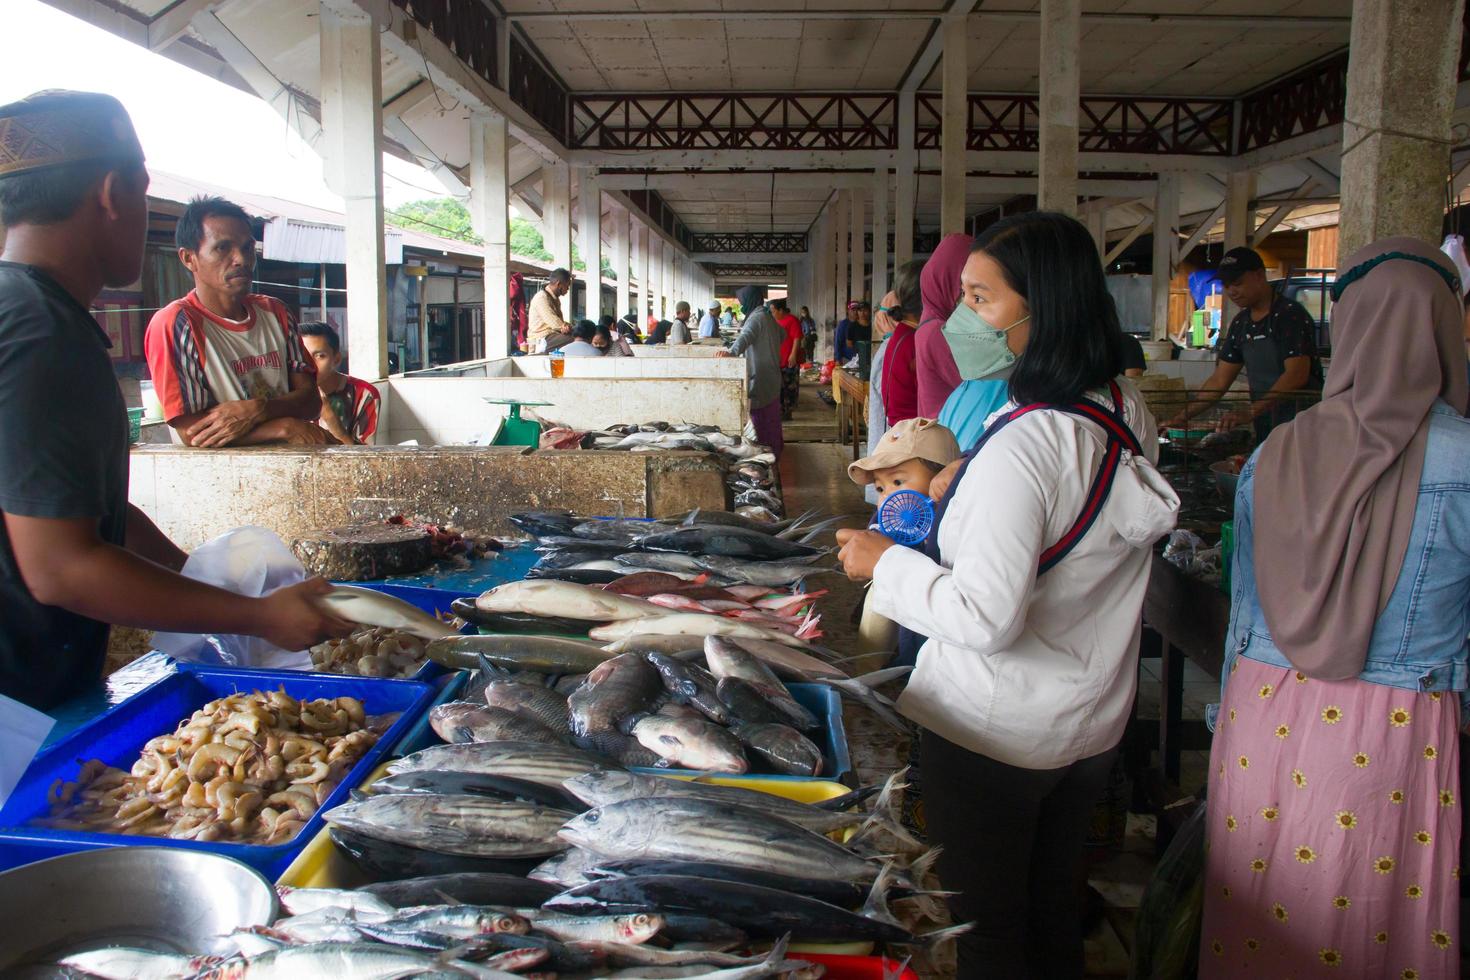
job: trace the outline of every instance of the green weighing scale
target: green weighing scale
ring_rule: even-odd
[[[498,446],[519,446],[540,447],[541,427],[537,422],[521,418],[520,411],[523,406],[533,407],[550,406],[554,403],[486,396],[482,399],[487,403],[508,406],[509,416],[502,420],[501,426],[491,444]]]

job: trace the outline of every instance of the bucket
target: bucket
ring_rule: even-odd
[[[1169,341],[1158,341],[1146,340],[1140,342],[1146,361],[1171,360],[1173,344]]]

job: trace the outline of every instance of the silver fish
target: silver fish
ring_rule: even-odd
[[[565,740],[564,736],[548,728],[537,720],[507,709],[484,704],[458,701],[435,706],[429,713],[431,728],[446,742],[454,743],[499,741],[557,743]]]
[[[445,961],[440,957],[404,947],[359,942],[355,943],[323,943],[285,947],[251,958],[229,961],[209,971],[198,975],[198,980],[299,980],[303,977],[331,977],[337,980],[388,980],[417,975],[465,975],[497,980],[513,980],[517,975],[454,960]]]
[[[371,894],[356,890],[321,888],[300,888],[278,885],[276,889],[283,909],[291,916],[298,916],[325,909],[347,910],[364,917],[391,917],[396,911],[394,906]]]
[[[808,653],[795,649],[788,645],[760,639],[737,636],[711,636],[704,639],[703,645],[707,658],[712,648],[716,649],[728,644],[757,658],[779,675],[792,679],[809,682],[819,678],[848,679],[848,675],[839,668],[823,661]]]
[[[586,673],[609,657],[596,643],[562,638],[506,634],[483,634],[472,636],[451,636],[432,641],[426,646],[426,655],[430,660],[453,669],[473,670],[481,667],[481,656],[497,667],[546,673]]]
[[[527,873],[528,878],[570,888],[585,884],[590,880],[582,873],[595,867],[605,859],[597,853],[582,848],[572,847],[547,859]]]
[[[597,769],[617,767],[612,762],[568,745],[508,742],[489,742],[433,746],[390,762],[387,771],[391,774],[433,770],[443,770],[511,777],[557,787],[566,779]]]
[[[742,583],[776,588],[790,586],[812,575],[836,573],[834,569],[816,567],[797,562],[761,561],[745,561],[712,555],[699,556],[697,564],[699,568]]]
[[[320,598],[334,615],[363,625],[401,629],[428,641],[457,633],[452,626],[425,613],[405,601],[374,590],[351,586],[339,585]]]
[[[801,649],[809,648],[806,642],[791,635],[746,622],[714,614],[696,613],[669,613],[661,607],[655,606],[663,614],[641,619],[612,622],[589,631],[590,638],[609,642],[640,634],[679,634],[697,637],[720,635],[766,640]]]
[[[208,969],[220,961],[220,957],[178,955],[143,949],[123,947],[113,947],[75,954],[60,960],[61,965],[81,971],[87,975],[115,980],[182,980]]]
[[[570,812],[537,805],[493,800],[481,796],[411,794],[371,796],[345,803],[324,814],[328,823],[371,837],[445,854],[493,857],[533,857],[554,854],[566,846],[556,839],[559,826],[572,816]]]
[[[686,574],[693,578],[706,571],[694,556],[678,553],[633,552],[619,555],[615,559],[619,564],[640,570],[661,571],[673,574]]]
[[[785,875],[862,883],[874,881],[880,867],[823,836],[776,817],[758,811],[693,799],[656,798],[631,800],[596,808],[569,820],[559,833],[562,840],[618,860],[642,858],[707,861],[756,869],[780,868]]]
[[[572,943],[598,942],[622,944],[642,944],[658,935],[663,926],[662,915],[650,913],[608,916],[575,916],[535,910],[525,910],[534,930],[563,942]]]
[[[701,718],[673,718],[661,715],[650,715],[639,721],[633,728],[633,735],[644,746],[657,753],[673,766],[711,772],[743,774],[750,768],[738,741],[728,731]]]
[[[608,592],[596,587],[544,579],[518,581],[499,586],[484,593],[476,599],[476,606],[484,612],[521,613],[540,616],[571,618],[604,622],[639,618],[660,613],[662,608],[644,600]]]

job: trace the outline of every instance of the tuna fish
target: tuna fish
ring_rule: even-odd
[[[824,553],[816,548],[784,540],[759,531],[724,525],[700,525],[696,524],[649,535],[640,539],[640,547],[647,550],[721,556],[751,560],[776,560],[818,556]]]
[[[489,742],[433,746],[391,762],[386,771],[390,774],[442,770],[512,777],[559,788],[564,780],[593,770],[617,767],[612,761],[570,746],[517,742]]]
[[[343,804],[325,813],[326,822],[355,832],[410,846],[456,855],[523,858],[553,854],[566,848],[557,836],[560,826],[574,815],[569,812],[536,805],[495,801],[479,796],[386,795],[368,797]]]
[[[523,907],[538,906],[557,892],[556,886],[518,876],[488,873],[456,873],[369,884],[357,892],[374,897],[395,908],[404,908],[436,904],[449,899],[468,905],[489,905],[507,907]]]

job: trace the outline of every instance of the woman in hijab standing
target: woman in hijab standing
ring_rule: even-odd
[[[1334,288],[1333,355],[1321,402],[1273,432],[1240,475],[1235,506],[1236,546],[1225,686],[1211,754],[1205,899],[1199,972],[1202,977],[1309,976],[1330,966],[1351,977],[1458,977],[1461,799],[1458,742],[1467,677],[1467,634],[1470,630],[1470,430],[1461,300],[1454,267],[1438,250],[1414,239],[1391,237],[1351,255]]]
[[[960,273],[968,258],[973,242],[970,236],[954,233],[944,237],[926,262],[921,277],[922,315],[915,339],[915,352],[918,398],[917,412],[920,417],[936,418],[949,395],[961,382],[952,353],[941,331],[960,299]]]
[[[745,320],[740,333],[727,351],[722,351],[716,356],[745,356],[752,421],[758,441],[767,447],[779,458],[784,447],[780,402],[781,380],[780,348],[785,333],[765,305],[765,291],[763,286],[751,285],[738,290],[737,297],[745,313]]]

